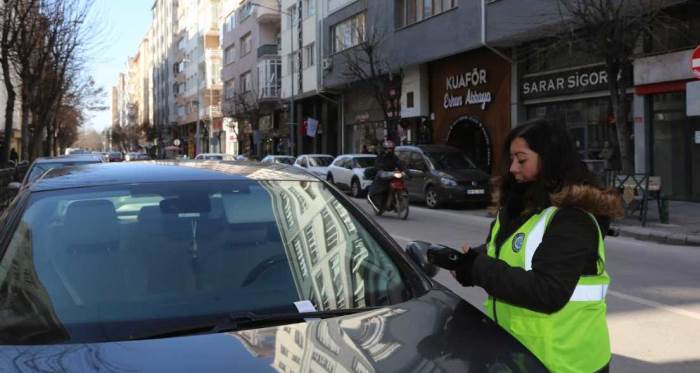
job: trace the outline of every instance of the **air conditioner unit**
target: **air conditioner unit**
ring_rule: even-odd
[[[322,61],[322,66],[323,70],[330,70],[332,67],[332,59],[328,58],[324,58]]]

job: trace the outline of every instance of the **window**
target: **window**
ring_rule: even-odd
[[[224,30],[227,32],[232,32],[234,29],[236,25],[236,17],[235,12],[229,15],[226,19],[224,25]]]
[[[316,0],[304,0],[302,6],[303,18],[307,18],[315,15],[315,4]]]
[[[309,67],[314,66],[315,62],[314,55],[314,51],[315,45],[316,44],[312,43],[311,44],[305,47],[304,48],[304,54],[303,58],[304,68],[308,68]]]
[[[406,104],[407,108],[413,108],[414,106],[414,92],[408,92],[406,98],[407,103]]]
[[[224,63],[227,64],[233,63],[235,60],[235,45],[230,45],[232,46],[227,47],[224,52]]]
[[[287,60],[289,65],[287,70],[292,72],[290,73],[294,73],[298,71],[299,61],[299,55],[300,57],[299,51],[296,51],[291,54],[287,55]]]
[[[252,51],[252,38],[251,33],[247,33],[247,34],[243,36],[240,40],[241,56],[242,57],[246,55]]]
[[[226,81],[224,85],[224,95],[225,99],[231,99],[234,97],[235,93],[235,79],[231,79],[227,81]]]
[[[244,20],[248,17],[253,14],[254,7],[252,2],[248,2],[241,8],[240,13],[240,21]]]
[[[294,5],[290,7],[286,10],[287,15],[291,15],[291,22],[288,21],[290,21],[290,17],[285,17],[288,22],[288,23],[285,28],[285,30],[292,28],[294,27],[292,26],[297,24],[299,19],[296,5]]]
[[[280,79],[281,75],[281,60],[277,58],[273,59],[267,59],[260,62],[257,67],[258,77],[258,88],[260,97],[279,97],[280,93],[281,81]]]
[[[457,7],[457,0],[395,0],[395,22],[397,28],[404,27],[423,20],[451,9]]]
[[[333,43],[332,47],[334,53],[337,53],[349,48],[353,47],[365,41],[365,21],[366,17],[365,13],[360,13],[332,27],[331,32]]]
[[[247,72],[241,75],[240,79],[241,83],[241,92],[245,93],[251,91],[253,87],[252,86],[252,75],[250,71]]]

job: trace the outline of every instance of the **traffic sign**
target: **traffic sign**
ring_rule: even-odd
[[[700,78],[700,44],[694,51],[691,56],[691,69],[692,71],[699,80]]]

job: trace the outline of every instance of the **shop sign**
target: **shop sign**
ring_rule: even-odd
[[[491,103],[493,99],[492,93],[488,91],[480,91],[474,88],[487,83],[487,70],[474,68],[471,72],[446,77],[446,91],[443,101],[443,107],[446,109],[456,108],[468,105],[480,105],[481,109],[485,110],[487,104]],[[467,89],[464,95],[459,94],[455,95],[448,91],[462,90]]]
[[[521,79],[520,88],[520,94],[523,99],[530,99],[575,94],[608,89],[608,78],[605,65],[597,65],[590,67],[582,68],[551,73],[540,74],[536,76],[525,77]]]
[[[698,46],[694,51],[691,56],[691,69],[696,78],[700,79],[700,46]]]

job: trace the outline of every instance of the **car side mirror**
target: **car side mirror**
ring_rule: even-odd
[[[21,187],[21,183],[17,182],[12,182],[7,185],[7,187],[8,189],[13,190],[19,190]]]
[[[434,277],[438,273],[438,268],[429,262],[427,256],[428,249],[432,246],[430,243],[421,241],[412,241],[407,244],[406,248],[406,252],[412,260],[424,273],[430,277]]]

